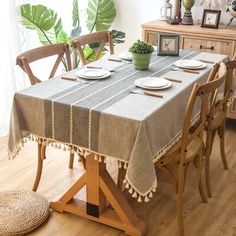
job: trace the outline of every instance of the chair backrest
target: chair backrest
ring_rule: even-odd
[[[220,94],[224,94],[220,97],[218,97],[216,93],[212,101],[211,109],[210,110],[208,116],[208,128],[210,129],[214,129],[218,127],[222,124],[226,118],[227,110],[227,105],[230,98],[232,97],[233,93],[233,88],[232,90],[233,85],[234,71],[236,68],[236,60],[234,60],[226,62],[227,72],[227,74],[225,82],[224,89]]]
[[[86,45],[95,43],[99,43],[100,45],[97,51],[95,56],[95,60],[97,60],[100,58],[101,54],[104,49],[106,44],[108,43],[109,45],[109,50],[111,55],[114,54],[114,50],[113,46],[111,33],[108,31],[105,31],[101,32],[96,32],[80,36],[76,38],[72,41],[72,45],[75,50],[79,56],[81,61],[83,65],[87,64],[88,62],[85,57],[83,50],[83,47]]]
[[[71,61],[70,57],[69,46],[66,44],[62,43],[60,44],[52,44],[40,47],[26,51],[17,56],[16,60],[16,64],[20,66],[22,70],[26,72],[32,85],[36,84],[41,82],[41,80],[35,76],[31,69],[30,64],[31,63],[44,58],[57,55],[57,58],[54,64],[50,74],[49,77],[50,78],[54,77],[56,71],[61,61],[63,60],[63,62],[66,66],[67,71],[71,70]],[[64,56],[65,54],[65,58],[64,60]]]
[[[205,125],[207,121],[208,115],[215,97],[217,96],[217,92],[221,85],[225,82],[227,73],[227,68],[225,64],[221,63],[220,65],[216,64],[213,68],[208,78],[207,82],[200,85],[196,83],[194,85],[190,96],[188,102],[185,115],[182,134],[181,145],[181,161],[184,162],[186,155],[186,151],[188,147],[191,143],[193,139],[197,136],[202,139]],[[200,112],[198,122],[194,125],[194,129],[192,131],[191,126],[192,114],[195,106],[196,106],[198,100],[200,100]],[[210,77],[216,78],[212,81]]]

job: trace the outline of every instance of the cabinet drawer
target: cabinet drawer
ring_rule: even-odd
[[[147,31],[146,33],[145,31],[145,41],[150,44],[154,46],[158,45],[157,44],[158,33],[156,32],[151,32]]]
[[[226,55],[233,56],[234,52],[234,48],[235,44],[234,41],[228,40],[211,40],[203,38],[189,37],[183,36],[183,49],[197,51],[202,51],[206,52],[222,54]]]

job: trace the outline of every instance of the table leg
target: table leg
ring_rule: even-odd
[[[145,226],[144,222],[137,218],[137,216],[120,190],[116,185],[108,172],[107,172],[105,164],[97,161],[91,153],[86,159],[86,173],[56,202],[51,202],[50,205],[52,209],[61,212],[67,212],[104,224],[123,230],[129,235],[140,236],[145,234]],[[86,202],[73,198],[86,184]],[[107,202],[109,202],[113,209],[107,208]]]

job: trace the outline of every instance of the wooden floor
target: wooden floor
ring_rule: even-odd
[[[227,124],[227,137],[226,152],[230,168],[227,172],[223,169],[218,150],[218,138],[216,141],[213,152],[212,172],[211,173],[212,180],[213,198],[209,200],[208,204],[202,204],[196,186],[196,174],[190,175],[195,169],[190,167],[187,177],[184,212],[185,216],[185,227],[187,236],[236,236],[236,121],[229,121]],[[177,235],[175,216],[175,197],[170,182],[159,172],[158,181],[159,189],[150,203],[143,203],[131,202],[137,212],[139,217],[147,223],[148,230],[147,236],[172,236]],[[36,143],[28,142],[15,160],[8,160],[7,153],[7,138],[0,138],[0,191],[14,189],[18,188],[31,189],[35,174],[36,160]],[[68,170],[68,153],[57,149],[48,148],[48,153],[42,178],[38,191],[50,201],[56,199],[84,172],[81,164],[76,162],[73,170]],[[98,236],[111,236],[122,235],[121,231],[96,223],[81,218],[70,214],[62,214],[52,211],[49,220],[41,227],[29,235],[49,236],[53,235],[60,236],[90,236],[95,233]],[[111,169],[112,176],[116,174],[114,169]],[[79,196],[84,198],[83,191]]]

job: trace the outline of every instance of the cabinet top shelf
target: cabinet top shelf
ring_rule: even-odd
[[[206,28],[202,28],[201,25],[197,24],[191,25],[173,25],[166,23],[168,22],[157,20],[153,20],[153,21],[142,24],[142,28],[146,30],[150,30],[168,32],[173,32],[181,34],[192,34],[192,32],[195,36],[197,34],[210,37],[211,35],[215,37],[216,36],[219,38],[225,38],[236,39],[236,26],[219,25],[219,29]]]

